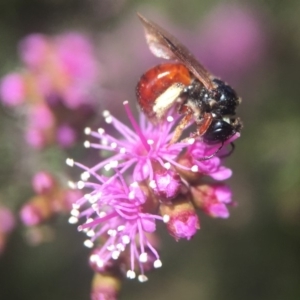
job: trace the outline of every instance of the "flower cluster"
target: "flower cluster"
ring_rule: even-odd
[[[69,212],[72,207],[72,204],[81,196],[81,192],[76,190],[72,190],[68,188],[64,188],[53,175],[48,172],[42,171],[36,173],[32,180],[32,187],[35,193],[35,195],[25,203],[22,207],[20,211],[20,217],[23,224],[28,227],[39,225],[48,220],[56,214]]]
[[[71,147],[76,140],[78,133],[81,128],[81,123],[86,121],[88,116],[92,115],[92,109],[95,105],[93,90],[97,82],[98,75],[97,60],[90,42],[85,36],[77,33],[69,33],[50,37],[40,34],[32,34],[22,40],[20,44],[20,55],[23,65],[20,71],[10,73],[1,79],[0,91],[1,101],[6,105],[12,107],[22,107],[21,111],[25,111],[26,123],[25,138],[28,144],[35,148],[40,149],[55,142],[64,147]]]
[[[92,295],[92,299],[103,299],[99,296],[106,291],[107,285],[101,290],[102,282],[99,278],[110,276],[113,283],[110,287],[116,286],[120,276],[124,275],[131,279],[135,278],[138,271],[138,280],[142,282],[147,280],[145,271],[162,266],[156,247],[156,221],[162,221],[175,240],[192,238],[200,228],[200,224],[197,208],[212,217],[226,218],[230,215],[227,206],[232,204],[230,188],[219,182],[231,177],[232,172],[222,164],[222,156],[226,156],[224,152],[228,150],[225,146],[219,155],[208,159],[204,159],[218,150],[220,145],[209,146],[203,143],[200,138],[188,137],[173,143],[171,142],[178,119],[172,114],[168,115],[160,124],[155,125],[147,121],[142,114],[138,125],[129,108],[128,102],[124,101],[124,107],[133,129],[120,122],[107,111],[102,112],[106,122],[115,131],[117,136],[113,135],[101,128],[95,131],[90,128],[85,128],[85,134],[92,138],[84,143],[84,147],[98,149],[103,159],[93,167],[88,167],[70,158],[66,161],[69,166],[76,166],[82,169],[81,180],[76,183],[70,182],[70,187],[85,191],[85,195],[74,203],[69,222],[76,223],[83,219],[84,223],[78,226],[78,230],[87,233],[88,239],[83,243],[88,247],[95,247],[90,257],[90,263],[95,272],[98,279],[94,281]],[[239,137],[236,133],[226,144]]]

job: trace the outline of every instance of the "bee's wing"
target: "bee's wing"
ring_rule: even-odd
[[[184,64],[204,86],[208,89],[212,89],[214,86],[210,76],[211,74],[203,67],[188,49],[173,36],[165,30],[155,23],[145,18],[145,17],[138,13],[138,16],[143,24],[145,31],[146,39],[148,44],[151,51],[155,56],[160,57],[166,59],[173,59],[178,60]]]

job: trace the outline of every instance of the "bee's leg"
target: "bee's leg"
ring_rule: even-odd
[[[203,117],[199,123],[198,126],[196,135],[197,134],[199,136],[203,136],[206,132],[211,124],[213,120],[213,117],[211,113],[204,113]]]
[[[182,134],[183,131],[189,123],[193,115],[190,113],[188,113],[181,119],[179,123],[176,127],[172,138],[169,144],[173,144],[173,143],[177,142]]]

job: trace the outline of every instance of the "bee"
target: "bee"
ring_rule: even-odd
[[[212,145],[221,144],[217,151],[211,155],[203,158],[204,160],[212,157],[223,147],[225,142],[242,129],[242,124],[240,120],[236,115],[236,109],[242,100],[229,85],[206,70],[202,65],[187,48],[172,35],[157,24],[138,13],[138,16],[144,27],[146,39],[151,52],[157,57],[175,61],[160,64],[146,71],[141,77],[136,88],[136,93],[138,104],[145,115],[152,121],[156,123],[163,119],[169,109],[175,106],[179,114],[184,115],[176,128],[171,143],[176,142],[180,137],[183,131],[190,122],[194,120],[196,127],[196,132],[192,135],[196,137],[201,137],[205,144]]]

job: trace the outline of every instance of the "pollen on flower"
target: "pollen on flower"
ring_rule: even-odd
[[[104,110],[102,113],[103,117],[105,118],[111,115],[109,111],[108,110]]]
[[[132,200],[135,198],[135,192],[134,191],[130,191],[128,195],[128,197],[131,201]]]
[[[136,182],[133,182],[129,185],[134,188],[138,188],[139,187],[138,182],[134,181]]]
[[[125,226],[123,225],[121,225],[117,227],[117,229],[119,232],[124,230],[125,228]]]
[[[100,128],[99,127],[98,132],[100,135],[100,136],[104,134],[105,132],[106,131],[102,128]]]
[[[120,255],[120,251],[116,250],[114,251],[113,251],[111,255],[112,255],[112,259],[117,260],[118,259]]]
[[[71,213],[72,216],[77,217],[80,215],[80,212],[76,209],[73,208],[70,213]]]
[[[191,171],[197,173],[199,171],[199,167],[197,165],[193,165],[191,168]]]
[[[83,189],[85,187],[85,183],[82,181],[78,181],[77,184],[77,188],[79,189]]]
[[[135,272],[132,270],[128,270],[126,274],[126,277],[130,279],[134,279],[136,276]]]
[[[68,220],[69,223],[72,224],[76,224],[78,222],[78,218],[74,216],[71,216]]]
[[[105,122],[108,124],[112,123],[112,116],[111,116],[109,111],[105,111],[104,110],[103,115],[105,119]]]
[[[168,117],[167,115],[167,121],[171,123],[172,121],[173,123],[174,119],[173,117],[169,115]]]
[[[86,246],[88,248],[92,248],[94,245],[94,243],[90,240],[85,240],[84,242],[84,246]]]
[[[106,248],[107,250],[111,252],[115,249],[115,245],[111,244],[112,245],[108,245]]]
[[[149,183],[149,187],[153,189],[155,189],[157,186],[155,180],[151,180]]]
[[[84,143],[83,144],[85,148],[90,148],[91,147],[91,143],[88,141],[84,141]]]
[[[145,252],[143,253],[141,253],[139,257],[139,261],[143,263],[147,262],[148,258],[148,254]]]
[[[189,144],[191,145],[195,143],[195,138],[189,138],[188,141]]]
[[[148,281],[148,277],[146,275],[142,274],[141,273],[138,277],[138,280],[142,283]]]
[[[75,166],[74,165],[74,160],[70,158],[67,158],[66,160],[66,164],[71,167]]]
[[[86,171],[87,172],[83,172],[80,177],[82,177],[80,178],[84,181],[86,181],[90,178],[90,174]]]
[[[95,236],[95,232],[93,230],[89,230],[88,232],[87,230],[87,236],[90,237],[94,237]]]
[[[113,237],[116,236],[117,232],[117,231],[113,229],[109,229],[107,232],[108,235]]]
[[[68,181],[68,184],[69,188],[74,189],[76,188],[76,184],[72,181]]]
[[[86,127],[84,130],[84,132],[86,135],[90,135],[91,133],[91,128],[90,127]]]
[[[130,237],[128,235],[124,235],[123,237],[122,235],[122,242],[125,244],[129,244],[130,242]]]
[[[164,168],[168,170],[171,168],[171,164],[169,162],[165,162],[167,163],[164,163]]]
[[[76,210],[80,209],[80,205],[76,203],[73,203],[72,205],[72,209]]]
[[[163,221],[164,223],[168,223],[170,220],[170,216],[165,214],[163,217]]]
[[[126,148],[122,147],[121,149],[120,147],[120,154],[125,154],[126,152]]]
[[[159,260],[155,260],[153,264],[154,268],[158,268],[162,267],[162,263],[161,260],[157,259]]]
[[[112,149],[118,148],[117,147],[117,143],[116,142],[112,142],[111,145],[110,145]]]

